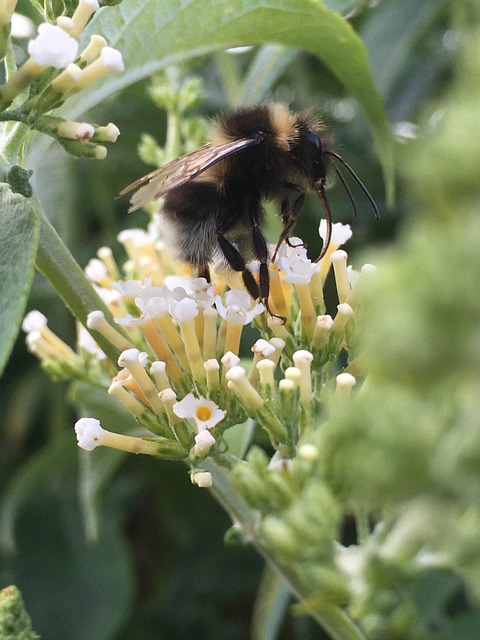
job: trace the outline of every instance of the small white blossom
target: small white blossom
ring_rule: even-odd
[[[142,293],[146,284],[144,281],[138,280],[127,280],[123,281],[119,281],[112,284],[112,288],[119,292],[123,296],[133,298],[140,296]]]
[[[95,137],[95,141],[106,142],[116,142],[120,133],[119,128],[113,123],[108,123],[107,125],[101,126],[96,127],[94,133]]]
[[[114,317],[114,322],[120,326],[131,327],[142,326],[144,323],[144,317],[137,317],[128,313],[121,317]]]
[[[142,229],[134,228],[122,230],[117,236],[117,240],[126,247],[129,243],[133,243],[137,246],[148,246],[151,244],[152,240],[150,233]]]
[[[46,23],[41,23],[38,28],[38,34],[36,38],[29,41],[28,46],[28,52],[37,64],[41,66],[50,66],[61,70],[74,61],[77,56],[78,50],[78,44],[76,40],[69,35],[62,29],[54,25]]]
[[[169,305],[169,311],[172,316],[175,320],[180,323],[184,323],[194,319],[198,314],[198,306],[195,300],[189,298],[185,298],[179,301],[174,300],[170,300]]]
[[[135,303],[139,309],[143,310],[145,307],[145,303],[148,303],[151,299],[156,298],[169,299],[173,298],[179,300],[187,296],[183,289],[177,289],[173,292],[167,287],[165,285],[159,286],[149,284],[145,284],[145,286],[140,290],[139,294],[135,299]]]
[[[289,237],[288,242],[283,242],[280,246],[278,251],[276,260],[277,266],[281,258],[291,258],[295,256],[300,258],[307,259],[307,251],[306,246],[300,238],[296,237]]]
[[[207,282],[206,278],[196,278],[191,280],[189,288],[187,290],[188,294],[195,300],[199,308],[204,309],[213,305],[215,300],[215,284]]]
[[[14,38],[30,38],[35,32],[35,25],[33,21],[29,18],[19,13],[15,12],[12,16],[11,21],[11,36]]]
[[[275,353],[275,347],[269,342],[263,339],[258,339],[254,344],[251,349],[252,352],[263,358],[267,358]]]
[[[164,278],[164,283],[168,290],[172,292],[178,289],[183,289],[186,295],[191,286],[191,279],[183,276],[175,275],[169,275]]]
[[[47,325],[47,320],[46,316],[37,310],[33,310],[27,314],[24,319],[21,326],[22,330],[26,333],[34,331],[39,331]]]
[[[330,244],[333,246],[337,247],[341,246],[347,242],[347,240],[351,238],[352,234],[351,230],[350,225],[345,225],[341,223],[336,223],[332,225],[332,232]],[[325,242],[327,233],[327,225],[326,220],[322,219],[320,223],[319,229],[319,233],[321,237]]]
[[[107,46],[103,47],[100,53],[100,59],[103,65],[110,71],[124,72],[124,66],[122,57],[121,52],[111,47]]]
[[[245,325],[251,323],[254,318],[265,310],[263,303],[258,303],[250,310],[251,299],[249,294],[243,291],[232,289],[225,296],[226,307],[220,296],[216,296],[215,303],[217,309],[221,317],[235,324],[240,324]]]
[[[91,140],[95,133],[95,128],[91,124],[83,122],[76,122],[67,120],[59,123],[57,131],[59,136],[63,138],[72,139],[81,142],[87,142]]]
[[[216,441],[213,435],[208,430],[204,430],[195,436],[195,441],[194,454],[198,456],[202,456],[208,453],[210,449],[215,443]]]
[[[349,395],[353,387],[356,383],[356,378],[352,375],[347,372],[343,372],[343,373],[336,375],[336,389],[337,393],[341,393],[343,395]]]
[[[198,399],[191,393],[190,393],[172,407],[174,412],[178,417],[185,419],[193,419],[199,432],[215,427],[220,421],[224,419],[226,412],[220,409],[213,401],[205,399],[201,395]]]
[[[297,255],[292,255],[289,257],[283,257],[279,259],[280,266],[285,272],[284,280],[292,284],[309,283],[313,275],[317,269],[317,264],[306,258],[303,258]]]
[[[347,274],[349,283],[351,288],[357,283],[361,273],[353,269],[351,265],[347,265]]]
[[[123,351],[120,355],[118,359],[118,365],[121,367],[127,367],[138,362],[140,363],[142,367],[145,367],[148,361],[148,354],[145,352],[141,352],[135,348],[131,348]]]
[[[99,420],[92,418],[80,418],[75,425],[75,430],[79,447],[89,451],[91,451],[103,443],[105,431],[101,426]]]
[[[141,312],[144,319],[149,318],[151,319],[165,315],[169,309],[169,301],[167,297],[154,296],[146,301],[141,297],[135,298],[135,303],[137,307]]]
[[[201,488],[210,488],[213,484],[213,480],[212,476],[210,472],[197,472],[193,475],[192,480],[194,484]]]
[[[224,367],[226,371],[232,368],[233,367],[238,366],[240,362],[240,358],[235,354],[230,351],[227,351],[221,359],[221,362]]]
[[[96,356],[98,359],[102,360],[106,358],[105,354],[100,348],[91,335],[82,325],[79,326],[77,339],[78,347],[83,350],[92,355]]]
[[[104,262],[96,258],[94,258],[89,260],[84,270],[87,278],[93,282],[99,283],[103,281],[108,278],[108,273]]]
[[[117,291],[100,286],[99,286],[94,283],[94,287],[96,292],[105,304],[105,305],[111,309],[115,308],[115,307],[119,308],[123,307],[122,295]]]

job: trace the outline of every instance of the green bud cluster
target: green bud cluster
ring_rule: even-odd
[[[108,136],[104,136],[105,127],[96,127],[83,123],[75,123],[60,117],[48,115],[52,110],[62,106],[67,99],[108,73],[123,70],[122,54],[106,46],[106,41],[99,36],[92,36],[90,43],[78,56],[78,37],[98,5],[81,0],[55,3],[45,3],[45,22],[39,25],[37,37],[29,41],[28,50],[30,55],[17,70],[10,40],[10,22],[16,3],[9,2],[0,10],[0,59],[5,58],[6,80],[0,87],[0,120],[8,134],[4,137],[10,140],[2,152],[6,166],[2,173],[7,174],[7,181],[14,191],[27,197],[31,196],[31,186],[25,182],[25,175],[19,176],[20,182],[12,174],[14,161],[20,157],[25,139],[32,129],[57,139],[67,152],[77,157],[97,159],[103,159],[107,152],[106,147],[96,144],[100,141],[114,142],[119,132],[113,125],[108,130]],[[66,135],[65,128],[70,131]]]
[[[31,621],[30,617],[27,612],[20,592],[16,586],[8,586],[0,591],[0,638],[7,640],[40,640],[40,636],[32,630]]]
[[[293,460],[274,459],[271,463],[265,452],[257,447],[252,447],[245,461],[234,466],[231,476],[234,486],[252,508],[259,511],[259,519],[257,525],[260,544],[269,550],[278,563],[295,573],[297,582],[307,586],[310,591],[336,602],[347,601],[348,591],[345,577],[335,563],[335,539],[337,539],[340,520],[340,508],[327,486],[315,473],[315,463],[306,461],[299,457]]]

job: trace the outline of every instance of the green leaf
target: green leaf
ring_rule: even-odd
[[[73,434],[68,433],[54,440],[31,457],[19,469],[12,478],[3,492],[0,504],[0,548],[8,553],[16,551],[15,532],[15,527],[18,514],[33,493],[34,494],[40,482],[46,478],[50,479],[56,477],[72,464],[74,449],[72,445],[74,438]]]
[[[257,597],[253,614],[252,627],[252,640],[276,640],[287,606],[291,597],[291,591],[287,584],[280,574],[267,565],[265,568]]]
[[[347,21],[337,13],[331,11],[316,0],[234,0],[227,3],[201,0],[126,0],[119,6],[98,12],[84,33],[84,39],[94,33],[102,34],[111,45],[123,53],[126,71],[119,75],[111,75],[67,102],[61,113],[69,118],[77,117],[115,92],[149,75],[170,64],[232,46],[272,43],[308,51],[322,59],[362,107],[370,126],[382,163],[389,202],[393,197],[393,167],[392,136],[381,98],[375,86],[364,45]]]
[[[398,78],[405,70],[405,66],[414,44],[418,41],[425,29],[445,7],[446,2],[437,0],[424,0],[421,4],[416,0],[404,0],[400,3],[391,0],[387,2],[382,2],[376,11],[370,12],[369,17],[365,23],[361,35],[370,54],[370,61],[374,77],[379,91],[386,97],[395,85]]]
[[[24,312],[34,273],[34,266],[39,234],[39,227],[37,215],[31,201],[20,195],[12,193],[6,184],[1,184],[0,189],[0,298],[2,302],[0,310],[0,372],[2,371],[18,333],[20,323]]]
[[[18,553],[12,556],[0,558],[0,573],[9,575],[22,591],[34,627],[43,639],[56,638],[66,640],[101,640],[117,637],[130,612],[134,593],[133,578],[128,546],[123,536],[118,505],[110,504],[108,515],[104,520],[102,533],[97,544],[88,544],[84,535],[75,494],[75,475],[68,471],[57,475],[57,483],[38,482],[17,517],[16,532]]]

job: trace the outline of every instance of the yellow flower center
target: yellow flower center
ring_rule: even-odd
[[[209,420],[212,416],[212,412],[210,408],[204,405],[201,405],[197,407],[196,412],[196,417],[200,420],[205,422]]]

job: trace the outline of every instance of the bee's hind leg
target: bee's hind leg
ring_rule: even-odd
[[[208,265],[203,265],[197,268],[197,277],[200,278],[205,278],[205,280],[209,283],[211,282],[211,278],[209,265],[207,264]]]

